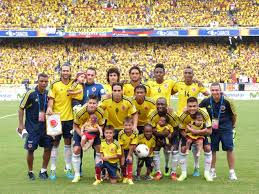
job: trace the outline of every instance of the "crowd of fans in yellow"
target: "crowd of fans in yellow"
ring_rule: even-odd
[[[84,40],[29,40],[25,39],[21,40],[3,40],[0,49],[0,84],[9,83],[21,84],[26,78],[33,84],[37,79],[37,74],[41,72],[47,73],[50,77],[50,82],[59,78],[58,69],[65,63],[70,63],[73,68],[73,75],[80,71],[92,66],[97,69],[97,82],[106,83],[106,72],[109,67],[119,67],[121,74],[121,80],[129,80],[128,71],[131,66],[137,65],[144,71],[143,80],[151,79],[153,75],[153,70],[156,63],[163,63],[166,68],[166,77],[172,79],[179,80],[183,80],[183,69],[188,65],[192,66],[195,72],[195,78],[205,83],[218,81],[225,82],[231,82],[231,74],[234,68],[237,75],[244,74],[249,77],[258,77],[259,61],[259,49],[258,44],[254,43],[240,44],[235,51],[229,51],[229,45],[221,43],[199,42],[191,42],[173,43],[172,41],[163,39],[159,41],[143,39],[132,41],[132,39],[101,40],[97,41],[96,39]]]
[[[139,25],[143,26],[166,27],[215,26],[231,26],[235,25],[244,26],[259,26],[258,16],[259,10],[259,0],[235,0],[231,1],[219,0],[215,0],[211,1],[207,0],[122,0],[66,0],[26,0],[22,1],[18,0],[0,0],[0,28],[21,28],[62,27],[104,27],[127,26],[129,25],[134,26]],[[229,11],[233,12],[233,18]]]

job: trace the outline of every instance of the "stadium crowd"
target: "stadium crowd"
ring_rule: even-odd
[[[131,26],[141,25],[142,26],[168,27],[211,26],[233,26],[237,25],[242,26],[258,26],[258,20],[257,20],[259,9],[258,4],[258,0],[253,1],[247,0],[226,1],[220,0],[209,1],[207,0],[193,0],[189,1],[179,0],[149,0],[145,1],[141,0],[124,0],[120,1],[116,0],[107,1],[101,0],[72,0],[68,1],[56,0],[28,0],[23,2],[16,0],[2,0],[0,3],[0,28],[30,28],[53,27],[59,28],[62,27],[98,27]]]
[[[217,81],[227,83],[231,83],[231,73],[235,70],[236,76],[245,75],[250,78],[255,77],[258,79],[259,52],[257,43],[253,42],[244,44],[239,44],[235,50],[229,49],[229,45],[222,43],[218,43],[215,41],[185,41],[181,43],[174,39],[153,39],[152,41],[145,39],[140,39],[133,41],[130,39],[117,39],[110,41],[110,39],[97,40],[39,40],[35,41],[22,39],[24,40],[3,40],[0,49],[0,84],[9,83],[19,84],[27,80],[33,84],[37,79],[38,72],[46,72],[50,77],[50,81],[54,80],[58,77],[58,73],[61,65],[68,63],[72,65],[74,75],[90,66],[95,66],[98,70],[97,80],[101,83],[106,83],[106,73],[107,69],[114,66],[119,67],[121,74],[121,80],[129,80],[128,74],[128,70],[132,65],[139,66],[143,71],[143,77],[144,81],[153,78],[153,68],[156,63],[161,63],[165,64],[167,74],[165,78],[171,78],[175,80],[182,80],[182,70],[188,65],[192,66],[195,72],[195,78],[205,83],[213,82]]]

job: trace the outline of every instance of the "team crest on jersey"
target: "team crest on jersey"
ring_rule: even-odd
[[[113,147],[112,149],[111,147],[110,152],[114,152],[115,151]]]
[[[126,109],[126,107],[124,106],[122,106],[122,111],[125,111]]]
[[[92,90],[92,92],[95,92],[96,91],[96,87],[93,87]]]
[[[168,84],[164,84],[164,87],[167,88],[168,88]]]
[[[32,148],[32,144],[28,144],[28,148]]]
[[[223,104],[220,108],[222,113],[223,112],[227,109],[226,108]]]
[[[192,91],[195,92],[196,90],[196,88],[192,88]]]
[[[149,110],[148,109],[147,105],[146,107],[144,107],[145,110]]]

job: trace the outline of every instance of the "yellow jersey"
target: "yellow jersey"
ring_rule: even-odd
[[[123,94],[128,97],[133,97],[134,95],[134,91],[135,87],[130,83],[127,83],[123,85]],[[150,95],[150,87],[148,85],[141,83],[140,84],[145,86],[146,88],[146,96],[149,97]]]
[[[179,123],[179,128],[183,130],[185,130],[187,125],[192,123],[194,120],[194,118],[193,120],[188,112],[184,112],[180,115],[179,119],[180,125]],[[203,122],[204,122],[206,128],[208,128],[212,126],[211,120],[207,111],[206,108],[198,108],[198,110],[197,111],[202,114],[203,118]]]
[[[171,106],[171,92],[176,82],[173,80],[164,80],[164,82],[160,84],[159,84],[155,81],[148,81],[147,84],[150,88],[150,95],[155,101],[160,97],[165,97],[167,101],[168,106]]]
[[[89,120],[90,116],[87,110],[87,105],[85,105],[75,114],[74,123],[80,126],[80,128],[81,128],[83,124]],[[104,110],[102,108],[98,107],[97,107],[96,111],[94,113],[98,119],[98,123],[100,127],[101,126],[105,124],[104,114]]]
[[[203,124],[200,126],[195,126],[193,122],[192,121],[191,127],[192,129],[197,130],[201,130],[206,128],[204,124]],[[187,132],[186,134],[193,139],[204,138],[204,136],[196,135],[191,134],[193,133]]]
[[[183,111],[184,109],[187,105],[187,99],[190,97],[195,97],[197,98],[199,93],[204,93],[208,90],[205,87],[197,85],[199,84],[197,83],[192,83],[191,85],[187,85],[185,82],[179,81],[181,82],[176,82],[176,84],[174,86],[173,91],[178,93],[177,113],[179,116]]]
[[[135,106],[138,113],[138,126],[143,126],[149,122],[149,114],[156,109],[155,101],[151,98],[147,97],[145,97],[145,99],[143,103],[142,104],[138,104],[136,100],[135,101],[135,97],[132,101]]]
[[[102,140],[100,149],[100,153],[103,154],[104,157],[113,157],[119,155],[121,155],[122,154],[121,147],[117,141],[115,140],[113,140],[113,142],[109,144],[107,143],[105,139],[103,140]],[[113,163],[115,163],[119,162],[119,158],[115,158],[117,159],[108,159],[108,162]]]
[[[114,99],[110,98],[102,100],[99,106],[105,111],[106,111],[105,115],[107,116],[107,123],[108,125],[112,125],[116,130],[120,130],[124,128],[123,127],[124,120],[127,116],[131,116],[133,114],[137,112],[136,108],[130,99],[124,96],[123,96],[122,100],[119,102],[118,103],[112,100]]]
[[[138,143],[138,133],[135,131],[134,130],[130,136],[129,136],[126,134],[124,130],[122,130],[119,132],[118,139],[119,143],[121,146],[123,150],[129,150],[131,144],[132,145],[137,145]]]
[[[83,99],[83,85],[75,82],[73,83],[72,84],[70,89],[74,91],[78,91],[81,90],[82,92],[78,94],[72,95],[71,96],[72,98],[80,101]]]
[[[156,145],[156,141],[155,136],[151,135],[153,136],[148,140],[144,135],[145,134],[141,134],[140,136],[139,134],[138,140],[138,144],[145,144],[149,149],[149,151],[152,147],[154,149]],[[154,156],[153,155],[153,151],[151,154],[150,152],[150,157]]]
[[[49,94],[48,92],[48,97],[53,99],[54,100],[53,107],[53,112],[57,112],[60,113],[61,121],[64,121],[73,120],[72,101],[72,100],[71,96],[67,95],[67,91],[71,88],[72,81],[70,81],[67,85],[65,84],[60,80],[55,82],[50,86]]]
[[[105,94],[112,94],[112,86],[109,84],[104,84],[103,87],[105,91]]]
[[[168,124],[169,124],[173,127],[177,127],[179,122],[179,119],[177,115],[173,112],[174,113],[166,113],[167,117],[168,115],[169,120]],[[152,127],[156,128],[155,127],[157,126],[158,122],[160,119],[160,117],[157,111],[158,110],[154,110],[150,115],[151,116],[149,116]]]
[[[171,134],[174,130],[172,126],[168,124],[164,126],[159,126],[161,125],[157,124],[156,127],[157,132],[161,133],[162,132],[165,130],[168,130]]]

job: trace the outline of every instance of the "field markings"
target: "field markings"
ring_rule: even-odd
[[[2,119],[6,118],[17,115],[17,113],[13,114],[11,114],[0,117],[0,119]]]

